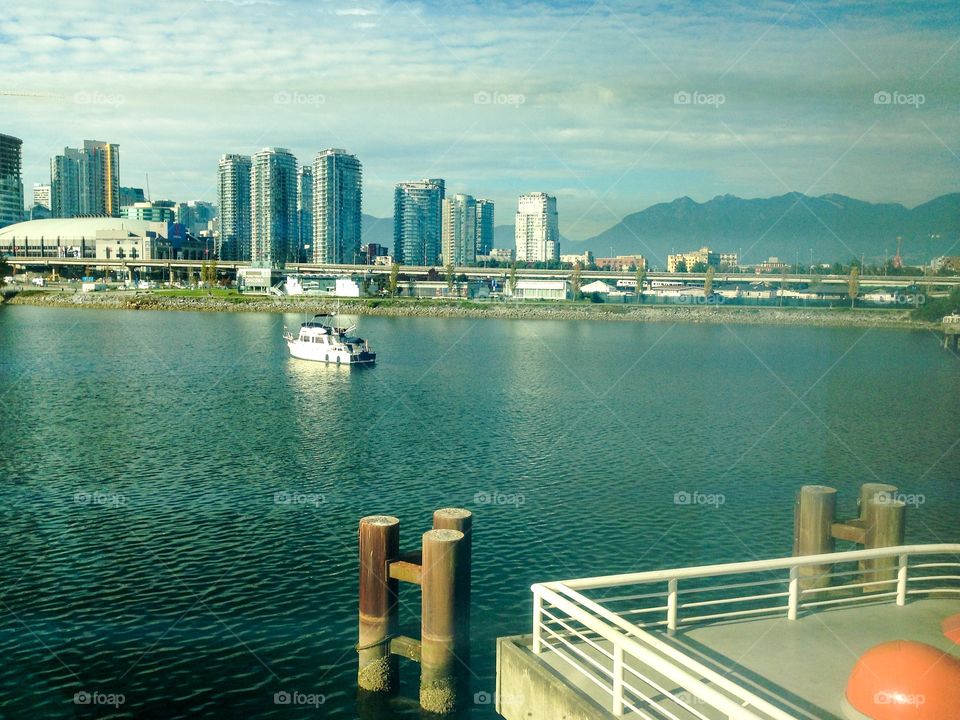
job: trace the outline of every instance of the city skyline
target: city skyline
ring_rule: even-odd
[[[960,138],[951,111],[958,100],[957,19],[945,2],[893,8],[819,2],[738,7],[722,13],[687,5],[679,10],[606,4],[543,6],[536,17],[523,8],[464,6],[456,14],[473,29],[470,40],[449,41],[442,32],[452,11],[430,4],[393,5],[374,2],[358,7],[212,2],[130,6],[139,27],[104,30],[98,5],[77,1],[62,14],[17,7],[5,25],[7,41],[0,52],[11,78],[0,99],[10,123],[3,131],[24,140],[24,186],[45,181],[48,157],[70,137],[105,137],[124,147],[125,182],[139,186],[149,172],[154,197],[213,200],[217,191],[209,170],[226,147],[249,155],[266,145],[288,146],[297,157],[309,157],[317,147],[347,146],[365,161],[366,213],[388,218],[395,184],[411,177],[450,177],[449,195],[470,191],[506,205],[531,186],[547,189],[565,208],[564,236],[579,241],[654,203],[687,195],[701,202],[721,193],[763,198],[793,190],[816,195],[834,192],[873,201],[897,201],[911,206],[960,187],[956,166]],[[178,89],[176,113],[161,90],[177,77],[196,74],[195,83]],[[163,49],[129,60],[140,40],[161,36]],[[693,41],[709,37],[710,53]],[[630,71],[610,74],[611,62]],[[364,73],[352,69],[362,56]]]

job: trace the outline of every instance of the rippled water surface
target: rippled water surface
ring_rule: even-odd
[[[908,516],[907,541],[956,541],[960,506],[960,363],[925,332],[629,323],[360,318],[358,332],[373,343],[381,360],[375,368],[352,370],[290,360],[281,338],[282,326],[296,326],[299,316],[65,310],[0,307],[0,718],[356,717],[356,526],[365,514],[390,513],[402,518],[402,548],[415,548],[436,507],[466,506],[475,512],[472,692],[493,691],[495,637],[529,631],[532,581],[790,554],[793,492],[807,482],[838,487],[842,515],[852,515],[859,483],[886,480],[926,500]],[[318,712],[274,704],[274,693],[294,690],[326,697]],[[96,691],[126,698],[118,709],[74,705],[74,693]],[[404,587],[404,631],[418,634],[419,593]],[[723,505],[675,504],[676,492],[723,496]],[[404,665],[404,695],[416,697],[417,667]],[[376,717],[418,716],[400,701]],[[462,717],[493,718],[491,705],[474,704]],[[296,493],[304,503],[276,503],[277,493]]]

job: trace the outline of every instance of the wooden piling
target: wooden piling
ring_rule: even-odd
[[[464,561],[463,552],[465,535],[461,531],[449,529],[434,529],[423,534],[421,657],[420,702],[422,709],[439,714],[450,714],[456,707],[458,666],[461,661],[456,653],[458,624],[462,621],[457,603],[457,579],[464,575],[460,567]]]
[[[460,571],[455,584],[458,621],[455,631],[457,656],[465,663],[469,665],[472,567],[472,525],[473,515],[471,511],[461,508],[443,508],[435,511],[433,517],[433,529],[457,530],[465,535],[461,543],[461,561],[458,566]]]
[[[902,545],[904,540],[906,503],[896,499],[895,491],[874,494],[865,504],[864,522],[865,526],[865,549],[872,549]],[[864,592],[890,592],[896,589],[895,582],[897,578],[898,562],[897,557],[890,557],[864,561],[861,565],[864,571],[863,582],[885,582],[881,585],[871,585],[864,587]]]
[[[875,482],[876,483],[865,483],[861,485],[858,503],[860,514],[860,520],[865,522],[868,504],[870,500],[877,499],[891,498],[898,491],[898,487],[892,484]]]
[[[820,485],[804,485],[797,494],[795,513],[794,556],[823,554],[833,552],[835,544],[832,532],[836,506],[836,489]],[[831,563],[823,565],[805,566],[799,568],[799,582],[801,590],[825,587],[830,584]]]
[[[358,685],[362,690],[385,693],[393,693],[398,687],[398,658],[390,653],[390,640],[398,631],[398,617],[397,580],[390,576],[389,563],[399,556],[399,518],[384,515],[362,517],[359,528],[360,580],[359,587],[359,640],[357,648],[359,656]]]

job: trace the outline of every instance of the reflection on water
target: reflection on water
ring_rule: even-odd
[[[350,317],[378,354],[376,366],[340,366],[291,359],[281,334],[309,317],[286,315],[89,311],[0,306],[0,576],[4,583],[0,620],[0,715],[5,718],[56,718],[74,715],[73,694],[80,691],[122,692],[128,700],[112,717],[300,717],[272,700],[278,691],[324,694],[323,717],[355,718],[356,523],[363,514],[388,513],[401,517],[401,549],[415,549],[436,508],[460,504],[475,511],[471,692],[494,692],[495,637],[530,630],[530,583],[552,579],[789,554],[794,492],[804,482],[837,486],[840,517],[854,516],[857,486],[867,480],[893,481],[927,500],[907,518],[907,541],[957,540],[960,404],[960,365],[930,334],[876,330]],[[401,633],[418,635],[419,595],[406,586],[401,605]],[[395,701],[363,714],[365,718],[419,717],[414,702]],[[677,506],[677,492],[723,493],[723,507]],[[417,668],[403,664],[403,697],[417,698]],[[491,704],[470,704],[461,717],[493,719]]]

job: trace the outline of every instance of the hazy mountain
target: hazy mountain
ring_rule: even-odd
[[[380,218],[363,213],[361,227],[361,244],[373,243],[377,243],[388,248],[391,255],[393,251],[393,218]]]
[[[705,245],[718,252],[742,252],[744,262],[754,262],[777,256],[787,262],[809,262],[812,253],[815,261],[845,261],[861,255],[882,260],[886,251],[892,258],[896,251],[898,235],[903,237],[902,255],[907,262],[919,264],[942,254],[960,254],[960,193],[947,194],[911,209],[896,203],[874,204],[835,194],[812,197],[799,193],[789,193],[783,196],[759,199],[744,199],[730,195],[718,196],[702,204],[687,197],[655,205],[626,217],[608,230],[584,241],[565,243],[561,252],[572,253],[588,249],[598,256],[609,256],[612,246],[614,254],[644,254],[654,266],[663,267],[669,253],[694,250]]]

